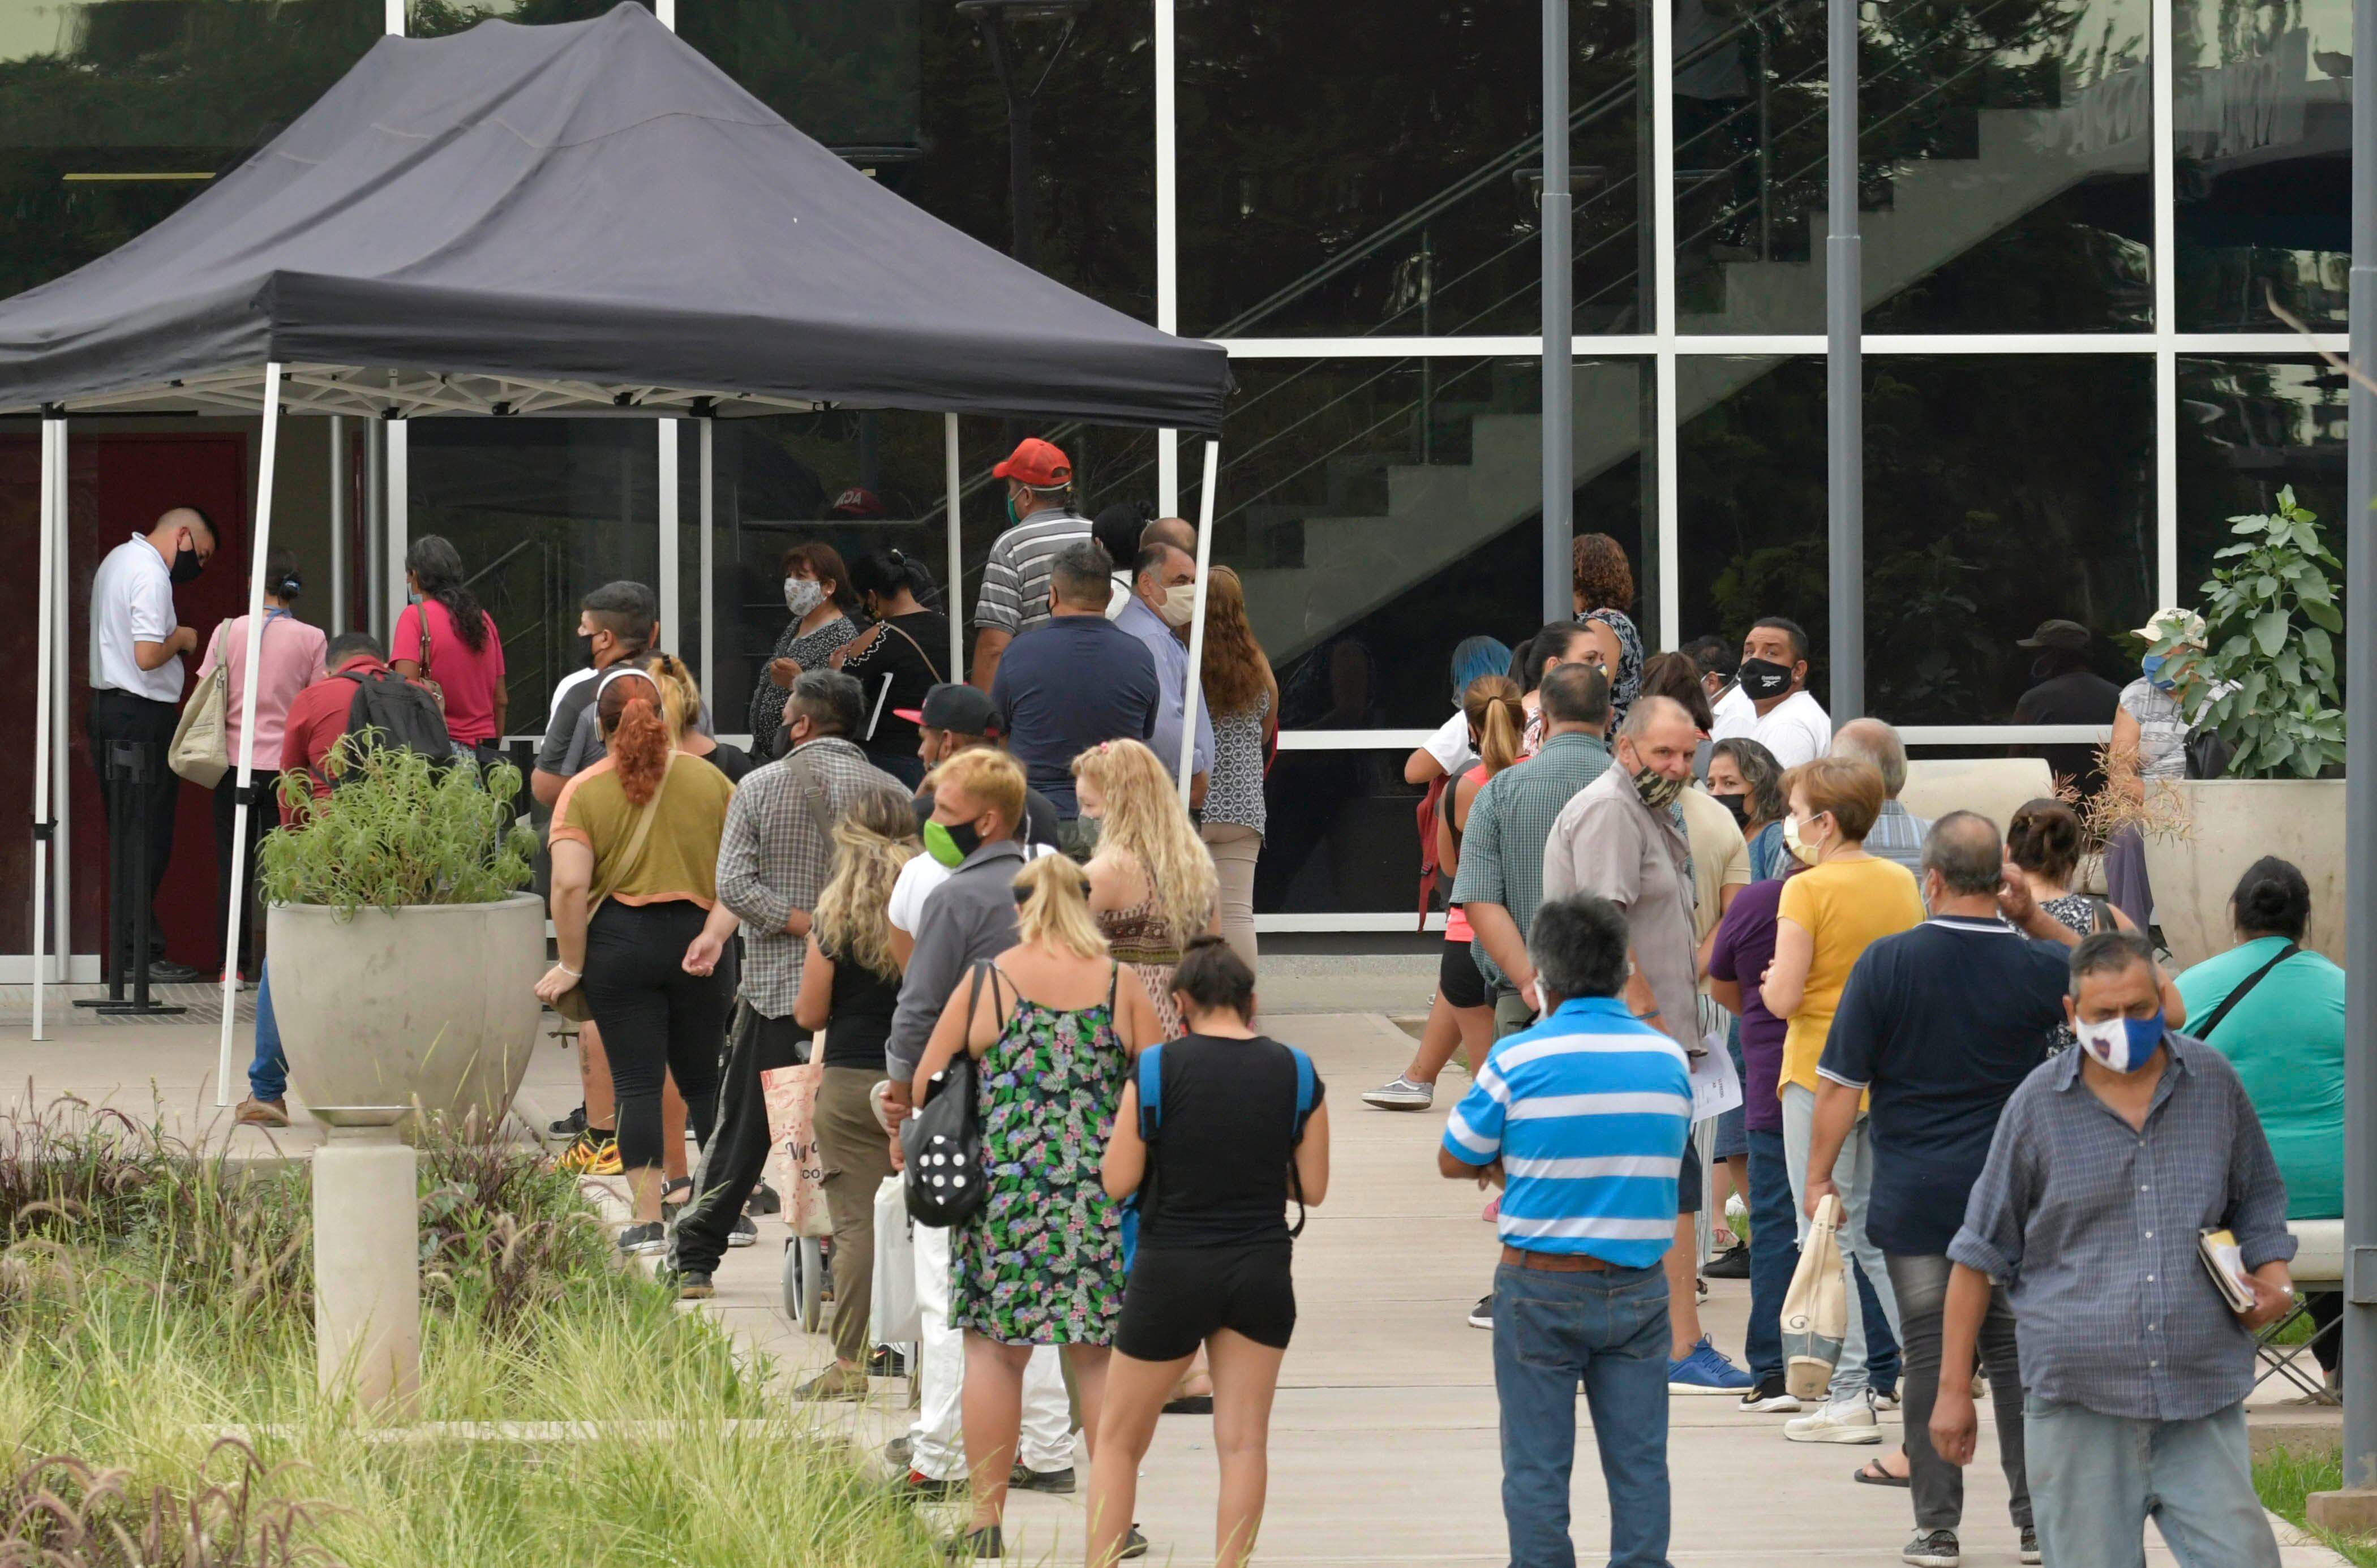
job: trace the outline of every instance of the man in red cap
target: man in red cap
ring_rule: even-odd
[[[1047,620],[1049,582],[1053,559],[1067,545],[1091,538],[1093,523],[1071,507],[1073,473],[1067,455],[1052,443],[1034,437],[1021,441],[1008,459],[993,467],[993,476],[1007,482],[1009,526],[995,541],[986,559],[973,618],[976,630],[971,681],[979,689],[989,690],[1001,657],[1014,637]]]

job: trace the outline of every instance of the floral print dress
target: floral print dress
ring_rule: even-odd
[[[998,1038],[975,1063],[988,1187],[984,1206],[955,1237],[951,1274],[952,1324],[1003,1344],[1111,1345],[1120,1312],[1124,1281],[1118,1212],[1103,1189],[1099,1168],[1131,1064],[1117,1028],[1112,987],[1105,1003],[1067,1011],[1019,997]]]

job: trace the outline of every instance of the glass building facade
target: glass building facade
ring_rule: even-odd
[[[1258,907],[1272,929],[1408,928],[1417,864],[1403,756],[1450,712],[1450,650],[1468,635],[1525,637],[1542,605],[1540,36],[1535,6],[1472,0],[1373,0],[1358,11],[1272,0],[1104,0],[962,6],[953,0],[656,0],[660,18],[766,104],[932,215],[1141,321],[1226,344],[1238,383],[1222,434],[1213,557],[1237,568],[1284,695]],[[2286,483],[2334,523],[2342,483],[2345,391],[2272,303],[2341,349],[2345,332],[2350,52],[2347,0],[1953,0],[1866,10],[1860,81],[1869,706],[1925,747],[2002,745],[2032,659],[2015,642],[2050,615],[2089,625],[2104,672],[2124,679],[2132,628],[2159,605],[2192,600],[2233,515],[2264,509]],[[1825,689],[1824,6],[1817,0],[1574,0],[1570,12],[1575,528],[1616,537],[1632,560],[1646,644],[1661,647],[1786,613],[1811,631]],[[291,120],[386,31],[445,34],[493,18],[536,25],[594,15],[597,0],[0,0],[0,293],[56,278],[154,223]],[[606,577],[659,574],[659,452],[639,421],[423,421],[410,431],[409,530],[453,539],[505,631],[515,714],[536,712],[571,658],[575,597]],[[710,591],[697,592],[699,433],[681,422],[679,647],[703,649],[721,730],[735,730],[782,617],[778,559],[804,539],[948,559],[939,416],[842,410],[718,424]],[[1195,517],[1202,451],[1159,432],[962,421],[962,553],[972,570],[1004,518],[986,468],[1021,433],[1056,438],[1076,459],[1085,511],[1134,500]],[[328,509],[293,505],[300,549],[320,556]],[[347,427],[352,472],[367,471],[363,431]]]

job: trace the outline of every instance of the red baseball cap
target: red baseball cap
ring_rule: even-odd
[[[1021,442],[1008,459],[995,466],[992,471],[994,477],[1017,481],[1034,489],[1051,489],[1069,484],[1072,476],[1069,461],[1065,453],[1052,443],[1037,438],[1027,438]]]
[[[872,518],[885,517],[886,509],[880,499],[871,491],[863,487],[852,487],[844,490],[837,496],[830,509],[833,516]]]

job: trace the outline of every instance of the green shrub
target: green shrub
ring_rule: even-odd
[[[532,828],[513,821],[509,807],[522,782],[517,766],[502,762],[481,777],[472,766],[436,762],[414,751],[362,744],[351,734],[334,748],[326,771],[340,781],[326,798],[315,797],[306,774],[284,774],[278,791],[290,824],[267,835],[258,852],[258,877],[266,903],[334,906],[349,916],[365,905],[389,910],[410,905],[493,903],[528,885],[536,842]]]

